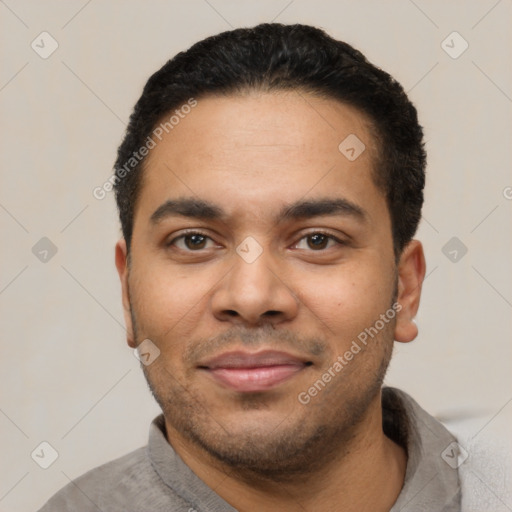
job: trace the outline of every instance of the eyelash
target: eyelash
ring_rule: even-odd
[[[345,241],[341,240],[332,234],[328,232],[320,230],[316,230],[303,235],[294,245],[298,245],[299,242],[308,237],[315,235],[322,235],[335,242],[339,245],[348,245]],[[191,231],[186,231],[177,237],[174,238],[166,244],[167,248],[173,246],[178,240],[183,239],[188,236],[195,235],[199,235],[211,240],[213,239],[207,234],[199,230],[189,230]],[[188,249],[179,249],[188,252],[199,252],[202,250],[200,249],[196,251]],[[316,251],[311,248],[311,252],[322,252],[327,249],[320,249]]]

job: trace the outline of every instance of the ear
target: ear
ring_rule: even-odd
[[[128,257],[126,243],[124,239],[120,239],[116,244],[115,249],[115,262],[121,283],[122,291],[122,300],[124,316],[127,334],[127,342],[130,347],[135,348],[136,346],[134,337],[130,304],[128,278],[129,273],[128,262]]]
[[[422,285],[424,279],[426,268],[425,259],[422,244],[417,240],[413,240],[403,249],[398,266],[398,294],[397,301],[401,306],[397,316],[397,321],[395,327],[395,340],[401,342],[409,342],[415,339],[418,333],[418,329],[414,319],[419,307]]]

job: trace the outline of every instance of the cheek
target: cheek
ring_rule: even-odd
[[[202,314],[209,289],[212,287],[211,277],[213,273],[197,272],[190,270],[178,270],[169,266],[152,264],[141,265],[134,274],[130,287],[132,304],[137,320],[140,336],[153,337],[157,339],[172,337],[178,333],[182,334],[190,331],[198,322],[198,317]]]
[[[296,291],[304,307],[304,311],[313,315],[314,322],[322,324],[329,329],[324,334],[334,340],[335,349],[340,351],[356,337],[362,331],[373,324],[390,306],[392,291],[390,280],[384,270],[376,266],[354,264],[337,267],[326,268],[324,272],[313,275],[302,275],[297,281]]]

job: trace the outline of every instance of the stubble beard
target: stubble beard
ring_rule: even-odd
[[[256,480],[282,482],[293,481],[317,472],[337,458],[342,458],[351,447],[359,429],[366,419],[370,406],[379,395],[392,353],[394,322],[392,322],[361,353],[335,377],[343,394],[339,400],[332,400],[325,409],[297,403],[297,407],[308,408],[303,415],[290,422],[286,418],[273,430],[233,430],[210,412],[209,405],[199,393],[185,387],[161,363],[151,368],[142,366],[150,390],[163,412],[167,422],[177,434],[202,450],[212,462],[228,468],[244,480],[252,481]],[[378,357],[380,362],[361,382],[351,381],[358,372],[359,365],[352,364],[369,350],[378,351],[371,357]],[[251,393],[241,397],[237,405],[242,409],[250,411],[265,406],[264,398]],[[139,339],[136,332],[135,316],[132,310],[132,316],[135,339]],[[171,445],[173,433],[167,432]],[[318,379],[318,374],[312,382]]]

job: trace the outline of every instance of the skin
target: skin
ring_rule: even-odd
[[[254,91],[243,95],[199,98],[197,106],[152,150],[145,165],[143,185],[136,205],[129,266],[125,240],[116,244],[116,263],[121,281],[128,343],[132,348],[147,338],[160,348],[160,356],[143,371],[164,413],[168,441],[193,471],[223,498],[239,511],[294,510],[388,511],[400,493],[406,469],[406,452],[382,433],[381,386],[394,341],[409,342],[418,334],[414,321],[426,268],[421,244],[414,240],[405,247],[397,264],[394,257],[390,215],[382,192],[371,179],[376,153],[368,120],[360,111],[337,102],[294,91],[263,93]],[[282,350],[311,363],[284,382],[262,393],[244,393],[223,386],[197,367],[207,358],[234,349],[254,352],[265,349]],[[397,300],[402,310],[306,405],[299,402],[298,394],[307,391],[350,347],[352,342]],[[281,209],[296,202],[329,198],[349,201],[365,213],[363,217],[341,213],[276,220]],[[182,198],[199,199],[213,203],[226,213],[221,220],[168,214],[153,223],[150,216],[167,200]],[[350,133],[365,142],[366,150],[352,163],[337,148]],[[248,235],[255,239],[263,252],[249,264],[235,250]],[[206,238],[179,238],[187,229],[200,231]],[[323,231],[336,239],[312,236]]]

